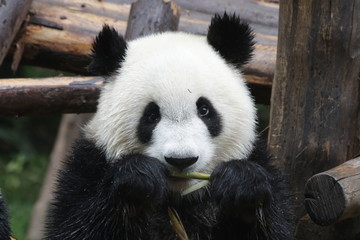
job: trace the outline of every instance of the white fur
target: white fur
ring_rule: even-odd
[[[255,130],[256,120],[254,104],[240,72],[229,65],[208,44],[205,38],[183,33],[163,33],[142,38],[129,42],[126,56],[121,68],[111,81],[105,85],[99,100],[98,111],[85,130],[87,137],[94,140],[98,146],[105,150],[107,156],[112,162],[125,154],[137,152],[149,155],[156,158],[165,163],[164,156],[169,155],[176,157],[199,156],[198,161],[188,169],[190,170],[210,173],[221,162],[233,159],[242,159],[247,157],[252,149],[255,138]],[[141,144],[136,135],[137,126],[147,104],[152,101],[160,106],[161,120],[154,130],[150,143]],[[223,127],[219,136],[211,137],[206,126],[197,115],[196,101],[201,97],[207,97],[221,117]]]

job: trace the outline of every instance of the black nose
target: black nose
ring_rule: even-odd
[[[164,157],[166,161],[167,162],[172,165],[181,170],[182,170],[191,165],[195,163],[198,159],[198,157],[179,158],[165,157]]]

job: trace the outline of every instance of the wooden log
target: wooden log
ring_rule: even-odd
[[[305,189],[305,206],[309,215],[314,222],[322,226],[330,225],[342,220],[355,217],[360,216],[360,157],[348,161],[330,170],[314,175],[306,182]]]
[[[74,78],[70,77],[59,77],[57,78],[33,79],[24,78],[10,79],[1,79],[0,84],[0,105],[1,107],[0,116],[21,116],[27,114],[52,113],[76,113],[80,112],[84,113],[96,111],[96,106],[100,91],[100,88],[103,82],[103,78],[99,77],[78,77]]]
[[[0,79],[0,117],[9,116],[21,116],[30,114],[59,113],[88,113],[96,111],[96,106],[100,91],[105,79],[101,77],[52,77],[48,78],[24,78]],[[269,104],[271,85],[259,84],[259,80],[251,76],[245,76],[248,80],[249,86],[253,94],[259,96],[256,100],[257,103],[264,104]]]
[[[0,61],[0,65],[1,65],[8,52],[15,37],[22,24],[25,19],[31,4],[32,0],[1,0],[0,3]]]
[[[219,1],[209,0],[198,0],[194,1],[184,0],[176,0],[176,3],[180,5],[182,8],[193,11],[213,14],[216,13],[220,13],[225,11],[230,12],[235,12],[241,16],[241,18],[245,20],[253,25],[255,29],[262,33],[268,33],[274,31],[271,35],[275,35],[277,34],[276,30],[278,25],[278,4],[270,4],[259,1],[237,0],[223,0]]]
[[[270,117],[269,142],[268,146],[278,165],[284,166],[286,174],[291,176],[291,185],[295,195],[296,221],[306,213],[303,203],[304,197],[304,184],[307,179],[317,173],[336,166],[357,155],[359,151],[360,141],[359,113],[360,107],[360,83],[359,79],[360,57],[353,57],[350,39],[359,37],[360,32],[355,26],[359,26],[360,20],[359,1],[327,1],[280,1],[279,35],[276,68],[272,92]],[[345,239],[352,239],[360,230],[359,228],[344,234]],[[297,227],[297,234],[302,234]],[[335,233],[333,239],[337,239]]]

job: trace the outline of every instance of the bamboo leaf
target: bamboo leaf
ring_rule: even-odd
[[[183,173],[179,173],[175,172],[177,173],[171,173],[170,175],[171,177],[184,178],[198,179],[205,180],[209,180],[210,178],[210,174],[198,172],[191,172]]]
[[[184,196],[193,192],[200,189],[201,188],[207,185],[209,182],[208,180],[204,180],[202,181],[201,181],[195,184],[184,190],[181,194],[183,196]]]
[[[170,221],[173,228],[179,239],[180,240],[189,240],[189,239],[186,232],[181,220],[176,210],[170,207],[168,209],[168,213],[170,217]]]

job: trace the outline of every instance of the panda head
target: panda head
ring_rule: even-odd
[[[96,114],[86,127],[86,137],[94,141],[98,147],[105,151],[108,161],[120,161],[124,154],[139,153],[156,158],[163,162],[171,172],[189,172],[194,171],[210,173],[219,163],[233,159],[244,159],[249,155],[256,137],[255,129],[256,121],[255,107],[239,68],[251,58],[253,49],[253,34],[248,25],[234,15],[230,16],[225,13],[223,16],[214,15],[206,38],[179,32],[169,32],[148,36],[127,42],[113,29],[105,26],[96,39],[93,45],[93,58],[89,67],[90,71],[107,76],[107,80],[101,93]],[[180,190],[188,186],[191,181],[185,181],[169,184],[174,190]]]

